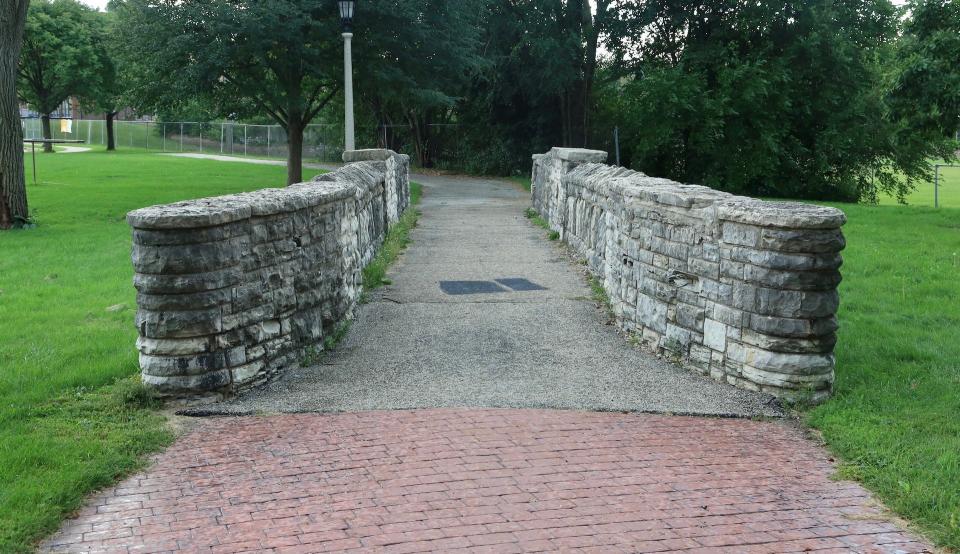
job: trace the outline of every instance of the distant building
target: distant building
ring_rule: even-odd
[[[59,105],[55,111],[50,114],[51,119],[98,120],[105,119],[105,114],[101,112],[86,112],[82,109],[79,98],[72,96]],[[153,121],[153,116],[138,116],[132,108],[124,108],[119,111],[115,117],[116,120],[142,121]],[[29,119],[40,118],[42,114],[37,113],[26,104],[21,102],[19,105],[21,119]]]

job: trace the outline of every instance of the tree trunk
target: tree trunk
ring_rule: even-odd
[[[302,182],[302,162],[304,125],[299,114],[292,114],[287,123],[288,147],[287,170],[287,185],[290,185]]]
[[[45,114],[41,116],[42,138],[45,140],[51,140],[52,138],[51,122],[49,114]],[[53,145],[47,141],[43,146],[43,151],[49,153],[53,153]]]
[[[4,29],[0,36],[0,230],[19,226],[28,221],[28,211],[24,176],[23,157],[23,137],[19,114],[18,98],[15,87],[18,74],[18,66],[26,15],[28,0],[7,0],[0,7],[0,29]]]
[[[106,124],[105,122],[107,137],[107,151],[114,151],[116,148],[115,144],[114,121],[115,116],[116,112],[109,111],[105,113],[106,120]]]

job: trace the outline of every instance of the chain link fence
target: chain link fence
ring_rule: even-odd
[[[262,125],[227,122],[180,122],[114,121],[114,135],[116,148],[175,153],[199,153],[261,158],[286,159],[289,143],[286,131],[280,125]],[[417,131],[406,125],[386,125],[374,127],[358,127],[357,134],[359,144],[387,148],[409,155],[416,166],[426,159],[429,165],[440,168],[461,168],[469,161],[459,124],[431,125]],[[343,130],[339,124],[311,124],[305,128],[303,144],[304,161],[340,162],[343,150]],[[69,132],[61,128],[61,120],[51,120],[52,139],[80,139],[91,145],[107,145],[106,124],[105,120],[71,120]],[[25,139],[42,139],[41,120],[34,118],[21,119]],[[430,136],[428,141],[416,140],[417,134]]]
[[[224,122],[178,122],[114,121],[114,140],[117,148],[176,153],[199,153],[268,158],[287,159],[288,139],[285,131],[280,125],[261,125]],[[339,161],[343,150],[343,140],[339,126],[331,124],[311,124],[304,132],[304,158],[325,162]],[[62,128],[60,120],[52,120],[51,125],[52,139],[80,139],[91,145],[107,145],[106,124],[105,120],[72,120],[69,132]],[[41,119],[22,119],[24,139],[42,139]]]

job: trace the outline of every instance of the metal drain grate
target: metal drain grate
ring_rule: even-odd
[[[490,281],[439,281],[441,291],[449,295],[485,294],[486,293],[504,293],[509,291],[501,287],[494,282]]]
[[[524,278],[501,278],[494,281],[515,291],[532,291],[547,290],[546,288],[530,281]]]
[[[441,291],[449,295],[461,295],[517,292],[547,290],[546,288],[523,278],[500,278],[493,281],[440,281],[439,284]]]

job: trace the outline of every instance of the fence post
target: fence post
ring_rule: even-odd
[[[270,156],[270,144],[271,140],[270,133],[270,126],[267,126],[267,140],[266,157],[269,158]]]
[[[183,152],[183,124],[181,121],[180,126],[180,152]]]
[[[165,152],[166,132],[166,123],[163,123],[162,132],[162,152]]]
[[[224,125],[225,124],[221,123],[221,130],[220,149],[220,153],[223,154],[224,152]]]
[[[939,183],[939,169],[940,165],[935,163],[934,195],[935,209],[939,207],[938,195]]]
[[[616,165],[619,166],[621,165],[620,154],[619,131],[618,126],[615,126],[614,131],[615,155],[616,161]]]

